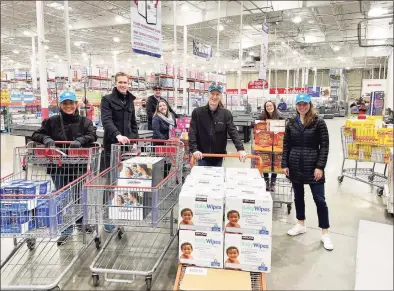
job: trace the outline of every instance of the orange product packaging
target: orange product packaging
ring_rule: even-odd
[[[282,154],[275,154],[274,157],[274,172],[277,173],[282,173],[283,169],[282,171],[281,165],[282,159]]]
[[[272,166],[273,162],[272,157],[272,153],[257,152],[255,151],[254,150],[253,154],[258,156],[261,157],[262,161],[262,169],[264,173],[268,173],[272,172]],[[253,167],[257,167],[258,165],[258,160],[252,160],[252,165]]]
[[[256,120],[255,122],[254,131],[260,130],[267,131],[269,130],[267,121],[263,120]]]
[[[273,143],[273,133],[268,131],[259,130],[255,130],[254,137],[254,139],[253,150],[258,151],[267,151],[271,152],[272,151]]]
[[[283,148],[284,132],[276,132],[274,133],[273,144],[273,152],[283,152]]]

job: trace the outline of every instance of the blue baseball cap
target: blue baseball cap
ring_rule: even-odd
[[[311,102],[311,98],[310,95],[306,94],[297,94],[296,97],[296,101],[295,103],[297,104],[301,102],[311,103],[309,102]]]
[[[77,98],[74,92],[68,91],[66,91],[62,93],[61,94],[59,98],[60,103],[64,102],[64,101],[68,100],[72,101],[77,102]]]
[[[223,93],[223,88],[222,86],[215,83],[213,83],[209,86],[208,91],[211,92],[215,90],[217,90],[221,93]]]

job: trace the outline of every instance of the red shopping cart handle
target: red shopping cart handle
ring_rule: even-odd
[[[211,154],[203,153],[202,156],[204,157],[223,158],[238,158],[241,156],[238,154]],[[262,165],[263,165],[261,157],[256,155],[247,155],[246,159],[247,158],[258,160],[257,166],[256,166],[262,176],[263,173],[263,170]],[[191,168],[193,167],[195,163],[195,159],[193,155],[191,157],[190,164]]]

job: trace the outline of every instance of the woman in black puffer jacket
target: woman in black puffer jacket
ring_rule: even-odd
[[[324,120],[318,117],[313,108],[311,101],[311,97],[307,94],[297,94],[296,101],[297,116],[289,120],[286,129],[284,139],[282,165],[285,175],[289,177],[292,183],[294,191],[294,199],[298,223],[287,233],[292,236],[298,235],[306,232],[305,219],[304,184],[309,184],[317,209],[319,226],[322,230],[322,241],[326,250],[333,250],[333,245],[328,234],[329,223],[328,208],[325,199],[324,184],[325,182],[324,171],[327,161],[329,149],[329,136],[326,124]]]

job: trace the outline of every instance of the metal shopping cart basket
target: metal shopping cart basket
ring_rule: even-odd
[[[346,177],[377,187],[377,192],[378,196],[382,196],[384,191],[384,186],[387,180],[387,165],[389,158],[389,151],[387,151],[385,147],[374,147],[374,152],[365,151],[363,146],[360,147],[355,138],[355,134],[351,128],[341,127],[341,136],[343,155],[343,159],[341,171],[341,175],[338,178],[338,182],[342,184],[344,177]],[[345,168],[345,164],[346,160],[354,160],[354,167]],[[385,164],[383,172],[376,172],[376,164]],[[367,163],[368,167],[360,167],[359,162]]]
[[[97,173],[99,169],[101,147],[97,144],[90,148],[69,149],[65,148],[44,148],[29,142],[27,146],[14,148],[14,173],[1,179],[1,192],[0,196],[1,210],[1,238],[13,238],[14,248],[10,254],[1,264],[1,290],[46,290],[59,289],[58,283],[76,261],[79,255],[87,246],[86,234],[84,228],[81,235],[73,235],[72,231],[76,220],[82,217],[82,186],[92,175]],[[69,238],[64,245],[58,245],[56,237],[60,236],[64,231],[68,231]],[[67,142],[56,142],[57,145],[66,146]],[[27,248],[22,247],[26,242]]]
[[[144,276],[148,291],[151,287],[152,276],[176,236],[177,230],[174,214],[174,207],[177,203],[181,186],[183,150],[183,143],[178,141],[145,140],[129,140],[138,145],[137,149],[133,149],[131,145],[112,145],[112,151],[111,162],[112,166],[90,181],[85,185],[88,201],[96,201],[86,205],[86,218],[88,224],[96,224],[117,225],[116,230],[109,236],[101,247],[101,236],[96,237],[96,247],[100,250],[90,266],[94,286],[98,286],[100,282],[99,274],[104,274],[105,281],[120,283],[133,283],[137,276]],[[169,173],[165,178],[163,172]],[[147,174],[147,167],[150,173]],[[150,165],[146,164],[150,160]]]

